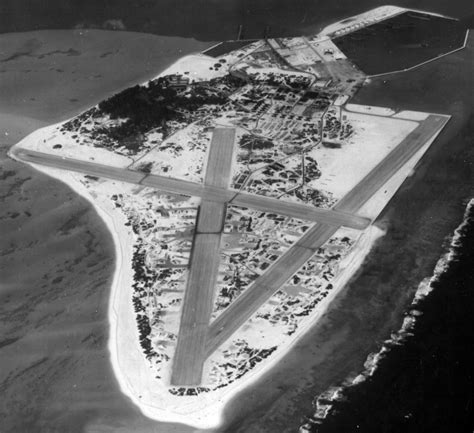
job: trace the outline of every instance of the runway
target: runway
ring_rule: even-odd
[[[424,144],[442,129],[450,119],[448,116],[430,114],[424,121],[420,122],[418,127],[414,130],[397,146],[364,178],[334,206],[334,209],[350,213],[355,213],[399,170],[422,148]]]
[[[227,189],[229,185],[232,164],[234,143],[235,141],[235,128],[215,128],[213,134],[210,146],[205,173],[205,178],[204,185]]]
[[[226,211],[226,203],[202,200],[198,215],[189,272],[181,314],[181,318],[177,344],[173,360],[171,384],[177,386],[187,386],[200,385],[202,381],[203,364],[206,358],[206,345],[208,329],[212,312],[220,260],[220,246]],[[229,184],[233,155],[235,136],[235,128],[215,128],[209,150],[205,178],[205,186],[227,188]]]
[[[233,334],[241,326],[277,291],[290,279],[313,254],[315,250],[321,246],[334,235],[338,228],[324,224],[318,224],[310,230],[244,292],[210,325],[208,337],[207,350],[208,357]],[[355,213],[402,167],[406,164],[427,141],[440,131],[449,120],[448,116],[430,115],[395,148],[354,188],[337,203],[335,208],[350,213]]]
[[[205,346],[210,318],[213,306],[214,292],[218,274],[220,243],[220,234],[195,234],[191,259],[191,264],[182,310],[178,339],[173,361],[171,385],[181,386],[201,385],[203,364],[206,357]]]
[[[306,221],[318,222],[334,226],[344,226],[360,230],[367,228],[371,224],[369,219],[348,213],[342,210],[322,209],[296,202],[285,201],[259,195],[255,195],[244,193],[239,193],[231,202],[232,204],[253,209],[259,210],[263,212],[273,213],[299,219]]]
[[[144,173],[22,149],[14,149],[14,155],[20,160],[141,185],[176,194],[202,197],[199,211],[189,273],[182,310],[182,316],[171,381],[173,385],[190,386],[201,384],[204,361],[233,334],[312,257],[315,251],[329,240],[342,225],[361,230],[370,224],[369,220],[356,215],[360,208],[432,138],[449,122],[449,116],[429,115],[365,177],[330,210],[319,209],[312,206],[229,190],[229,184],[235,136],[235,130],[227,128],[216,128],[210,146],[204,184]],[[220,243],[227,204],[250,208],[308,221],[313,221],[317,224],[310,229],[272,265],[210,325],[220,257]]]
[[[318,224],[312,228],[277,261],[231,304],[209,327],[208,338],[206,346],[207,356],[209,356],[239,328],[277,291],[314,255],[315,251],[334,235],[339,228],[322,224]]]
[[[250,194],[223,188],[157,175],[143,173],[122,168],[112,167],[106,165],[43,153],[26,149],[13,148],[12,152],[15,157],[22,161],[81,173],[114,180],[141,185],[160,190],[169,193],[200,197],[206,200],[233,204],[237,206],[250,208],[308,221],[325,223],[336,226],[344,226],[360,230],[366,228],[370,223],[370,219],[349,214],[341,210],[321,209],[308,205],[280,200],[274,198]]]

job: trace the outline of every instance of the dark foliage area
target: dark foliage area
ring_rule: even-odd
[[[128,88],[101,102],[98,106],[83,113],[62,126],[62,131],[77,132],[85,132],[80,130],[85,121],[95,122],[91,131],[85,133],[100,146],[110,148],[123,147],[133,154],[137,153],[142,147],[145,134],[153,130],[161,133],[165,139],[173,130],[168,123],[173,121],[190,123],[205,114],[205,110],[199,113],[205,106],[221,106],[228,102],[228,95],[244,84],[241,79],[229,75],[213,79],[207,82],[188,83],[186,78],[175,76],[165,76],[151,81],[145,85],[138,85]],[[122,121],[113,126],[105,126],[95,121],[107,115],[112,119]],[[173,84],[173,79],[184,80],[185,84]]]
[[[206,86],[197,84],[190,86],[191,92],[186,95],[181,91],[168,84],[167,77],[161,77],[152,81],[146,86],[135,86],[125,90],[104,101],[99,104],[99,109],[102,113],[107,114],[113,119],[126,118],[125,122],[106,131],[112,139],[117,141],[128,140],[155,128],[161,128],[166,136],[166,123],[173,120],[178,121],[185,119],[184,111],[192,112],[207,104],[220,105],[226,103],[226,98],[211,91]]]

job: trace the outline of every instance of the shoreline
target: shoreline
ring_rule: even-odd
[[[399,328],[383,341],[380,348],[376,351],[370,353],[365,360],[362,371],[356,375],[350,375],[339,385],[331,387],[319,395],[314,404],[314,417],[304,426],[308,428],[313,425],[324,427],[327,420],[334,421],[339,416],[343,416],[344,407],[341,414],[341,407],[347,403],[352,404],[358,388],[367,385],[367,381],[379,373],[379,369],[386,369],[386,365],[392,352],[401,350],[408,345],[411,340],[417,338],[417,329],[419,322],[426,314],[426,304],[434,294],[443,289],[439,284],[445,275],[458,260],[465,230],[472,221],[472,210],[474,206],[474,198],[468,199],[464,209],[464,214],[458,226],[445,238],[443,251],[433,268],[431,275],[424,278],[418,285],[411,303],[407,307],[403,321]]]
[[[146,419],[146,418],[142,416],[135,404],[124,396],[127,395],[120,389],[117,388],[118,380],[114,373],[110,367],[113,367],[110,363],[108,359],[107,347],[104,347],[105,351],[101,352],[100,356],[102,360],[102,364],[107,365],[106,371],[108,376],[109,382],[113,383],[112,389],[113,393],[111,396],[110,393],[111,393],[107,387],[105,387],[106,391],[101,393],[103,393],[105,397],[101,397],[100,403],[105,402],[105,399],[110,399],[110,396],[121,401],[127,402],[124,406],[123,402],[119,408],[120,409],[114,408],[116,414],[120,417],[122,416],[123,407],[128,408],[128,407],[133,408],[134,413],[136,412],[141,418]],[[252,414],[253,412],[257,413],[258,412],[253,410],[256,406],[251,403],[251,400],[245,397],[250,397],[249,393],[253,392],[253,389],[259,387],[265,391],[266,387],[266,383],[270,380],[267,378],[274,378],[271,374],[266,373],[266,379],[265,377],[266,382],[261,381],[264,384],[263,389],[259,382],[255,387],[250,387],[246,389],[244,394],[240,395],[235,399],[237,406],[240,404],[237,400],[241,401],[248,401],[244,407],[244,409],[247,411],[243,413],[242,406],[238,412],[242,417],[242,413],[248,414],[244,416],[251,418],[255,424],[255,428],[258,428],[258,426],[262,426],[271,420],[272,412],[269,410],[267,416],[262,412],[260,413],[261,417],[257,421],[257,418]],[[117,264],[118,256],[114,261],[114,262],[107,266],[106,272],[108,275],[108,283],[101,288],[100,293],[100,297],[101,301],[108,303],[104,306],[105,309],[104,314],[99,317],[104,321],[104,327],[108,327],[107,309],[110,305],[110,302],[108,302],[108,299],[111,295],[110,296],[109,287],[111,291],[111,281],[115,278],[117,270],[118,262]],[[7,138],[7,142],[4,149],[4,154],[5,158],[9,147],[15,143],[20,141],[21,135],[25,136],[33,131],[33,126],[28,124],[24,125],[26,121],[23,121],[24,116],[20,112],[16,115],[11,115],[21,118],[18,122],[23,128],[21,129],[25,130],[30,129],[27,133],[19,135],[19,133],[11,134],[12,136],[9,141]],[[36,178],[43,178],[42,171],[39,167],[30,165],[27,168],[25,165],[25,169],[26,174],[32,175],[36,174],[33,178],[36,182]],[[309,394],[307,391],[306,394],[302,393],[301,399],[295,401],[297,401],[300,407],[300,408],[305,406],[304,403],[305,398],[309,403],[311,401],[313,396],[318,394]],[[279,406],[274,406],[277,407],[280,415],[280,422],[282,423],[281,419],[284,415],[286,419],[292,416],[284,410],[288,408],[278,402]],[[83,411],[81,404],[80,408],[74,407],[69,408],[72,414],[67,414],[67,420],[71,419],[71,429],[73,424],[76,425],[76,421],[72,420],[75,412],[79,413],[79,410]],[[124,420],[123,422],[127,423],[128,429],[132,431],[135,429],[129,424],[133,422],[136,422],[133,417],[127,414],[128,418],[125,418],[125,415],[119,419]],[[174,429],[181,430],[175,426],[170,426],[163,424],[159,423],[157,424],[153,424],[154,428],[167,430],[167,428],[174,431]],[[58,173],[56,176],[52,176],[48,171],[45,178],[54,177],[54,181],[49,182],[53,189],[57,178],[58,179],[62,180],[61,176],[61,172],[58,171]],[[287,391],[286,395],[283,391],[280,395],[280,400],[285,401],[291,401],[292,399]],[[338,305],[337,305],[340,301],[336,297],[335,303],[331,304],[329,308],[329,313],[331,313],[331,310],[338,310]],[[273,367],[270,373],[274,374],[274,371],[278,369],[283,369],[287,368],[283,365],[287,362],[285,360],[277,367]],[[313,336],[314,332],[317,338],[318,335],[318,331],[309,330],[306,336],[309,341]],[[17,423],[17,429],[19,423],[27,423],[24,417],[20,422],[20,419],[16,412],[14,412],[15,419]],[[103,340],[107,340],[100,344],[104,346],[109,345],[109,337],[106,332],[102,339]],[[277,385],[283,387],[287,386],[288,381],[279,380],[281,381],[279,383],[277,379],[274,386],[276,387]],[[233,406],[228,405],[225,418],[227,420],[228,415],[231,419],[231,410],[233,410]],[[384,214],[387,213],[386,218],[388,219],[390,215],[393,210],[394,206],[392,204],[390,210],[385,209]],[[107,242],[110,244],[110,248],[108,248],[109,252],[108,253],[108,257],[112,257],[112,249],[115,248],[115,238],[114,241],[114,247],[112,247],[111,242]],[[70,185],[66,182],[62,182],[62,184],[57,184],[58,189],[62,190],[63,189],[69,189],[64,187],[64,185]],[[242,423],[243,425],[243,430],[241,431],[253,431],[246,423]],[[101,233],[107,234],[105,233],[112,231],[109,229],[105,230],[105,227],[100,227],[101,230],[97,233],[103,234]],[[99,415],[105,413],[105,407],[100,406],[98,410]],[[383,245],[384,243],[390,241],[382,237],[379,241],[379,245]],[[11,127],[8,119],[8,128],[5,128],[5,130],[13,131],[16,125]],[[83,370],[87,372],[91,369],[95,370],[95,364],[91,364],[91,366],[86,368],[90,369],[88,371],[84,366]],[[377,252],[372,251],[369,256],[377,257]],[[38,419],[43,423],[41,425],[45,426],[44,416]],[[8,112],[8,105],[4,105],[4,112]],[[310,377],[309,381],[317,382],[316,378],[311,379],[311,378],[308,374],[307,377]],[[103,221],[102,215],[99,220],[95,214],[93,218],[98,220]],[[19,137],[15,141],[11,140],[14,135]],[[46,404],[50,404],[49,403],[48,399],[41,404],[43,407],[46,402]],[[106,422],[104,420],[104,424],[103,428],[109,428],[112,426],[105,426]],[[415,109],[420,109],[419,104],[415,104]],[[93,208],[97,211],[96,205],[91,202]],[[380,105],[384,105],[385,101],[383,97]],[[24,387],[24,391],[20,389],[22,393],[24,392],[28,392],[26,387]],[[302,379],[304,380],[300,380],[301,383],[306,383],[306,378]],[[294,415],[293,418],[296,416],[301,416],[301,411],[304,409],[301,409],[298,415]],[[322,319],[317,323],[324,323],[326,320]],[[48,111],[47,118],[53,117]],[[301,358],[303,363],[305,359],[309,360],[310,354],[308,358]],[[299,386],[298,385],[295,379],[293,382],[295,386]],[[59,401],[57,396],[55,400],[50,399],[53,403],[57,400]],[[439,110],[438,106],[431,111],[435,112],[435,110]],[[426,159],[430,160],[430,154],[428,154]],[[76,191],[74,189],[74,192],[70,193],[71,195],[75,195]],[[90,199],[86,198],[87,203],[90,203]],[[365,272],[359,268],[359,272],[361,273]],[[408,188],[405,186],[400,189],[402,190]],[[355,276],[353,280],[357,280],[358,276]],[[153,425],[150,420],[148,425]],[[106,375],[102,375],[102,381],[105,376]],[[259,395],[264,396],[261,391]],[[7,121],[4,121],[4,124],[7,125]],[[369,351],[365,352],[365,357]],[[315,385],[316,389],[320,385]],[[323,375],[325,370],[322,368]],[[301,384],[300,389],[304,388]],[[112,271],[112,267],[114,267],[113,274]],[[72,403],[76,404],[75,401],[72,401]],[[100,429],[97,425],[95,428]],[[38,127],[34,127],[35,131]],[[403,203],[397,207],[399,207],[403,205]],[[437,147],[436,142],[434,147]],[[52,426],[53,425],[51,420],[50,422]],[[246,430],[246,425],[249,428]],[[371,101],[366,102],[370,104]],[[335,370],[333,367],[331,371]],[[81,373],[82,375],[82,370],[79,370]],[[53,421],[56,423],[57,419]],[[54,122],[58,121],[53,119]],[[37,169],[40,173],[36,172]],[[119,421],[115,420],[114,423]],[[31,120],[37,120],[32,118]],[[31,168],[35,168],[32,171]],[[115,235],[112,233],[112,237]],[[387,314],[387,318],[391,318],[388,316]],[[348,343],[351,340],[347,340]],[[362,350],[358,350],[361,352],[362,354]],[[91,382],[90,378],[88,382]],[[14,395],[11,392],[10,395]],[[39,403],[37,407],[40,407]],[[106,410],[112,410],[111,408]],[[65,430],[69,430],[67,427]],[[19,409],[17,412],[20,413]],[[135,82],[133,80],[133,85]],[[87,104],[87,109],[89,106]],[[287,406],[289,407],[289,402]],[[337,359],[334,361],[337,362]],[[104,389],[104,386],[101,387]],[[421,163],[423,164],[423,160]],[[56,392],[56,394],[60,394]],[[84,412],[80,412],[81,414]],[[151,427],[148,428],[152,429]],[[103,226],[103,224],[100,225]],[[335,332],[332,333],[335,334]],[[366,334],[360,334],[365,335]],[[319,365],[320,364],[314,364]],[[276,399],[273,400],[276,401]],[[81,418],[84,419],[84,417]],[[278,431],[278,429],[275,430]],[[383,222],[385,221],[380,221]],[[361,347],[362,349],[362,344]],[[270,391],[271,393],[271,388]],[[115,405],[118,406],[120,405]],[[65,415],[60,415],[63,416]],[[36,424],[39,425],[41,424]],[[184,431],[184,426],[183,429]],[[272,430],[267,430],[270,431]],[[8,431],[8,427],[7,428]]]
[[[144,415],[157,421],[179,423],[202,429],[212,429],[223,425],[225,408],[239,393],[253,385],[280,362],[291,349],[326,312],[332,301],[358,270],[378,239],[385,233],[376,226],[371,226],[361,234],[353,249],[341,263],[343,270],[333,282],[334,287],[330,293],[318,306],[307,320],[302,322],[296,333],[296,337],[285,346],[280,347],[278,353],[268,363],[264,363],[252,370],[240,381],[227,386],[224,392],[215,391],[209,394],[201,394],[200,401],[192,411],[186,411],[194,402],[186,402],[184,397],[180,397],[184,411],[169,412],[171,408],[161,408],[148,401],[136,392],[120,361],[120,333],[131,332],[136,333],[133,344],[136,347],[132,350],[139,353],[142,366],[151,371],[144,358],[140,347],[136,325],[133,330],[119,329],[124,322],[123,307],[127,308],[129,315],[135,326],[135,319],[131,299],[132,268],[131,264],[133,240],[133,235],[127,236],[124,230],[125,219],[121,220],[121,214],[94,199],[89,192],[76,177],[82,175],[63,171],[59,169],[43,167],[36,164],[28,164],[34,168],[64,183],[90,203],[108,228],[114,242],[115,258],[114,272],[109,296],[108,319],[110,330],[108,344],[111,365],[122,393],[131,399]],[[129,337],[127,345],[121,345],[130,351]],[[186,423],[182,422],[186,415]]]
[[[14,55],[21,47],[15,46],[24,40],[39,40],[45,47],[55,38],[63,42],[56,43],[58,50],[70,46],[78,49],[79,53],[77,58],[79,62],[85,62],[84,58],[98,63],[97,76],[92,77],[99,85],[76,76],[76,67],[72,64],[69,56],[63,56],[58,63],[64,68],[53,86],[48,87],[60,94],[64,93],[64,86],[68,85],[63,76],[70,76],[80,84],[74,84],[68,99],[61,101],[62,108],[60,112],[56,110],[46,110],[37,102],[44,99],[43,105],[54,104],[43,95],[43,83],[36,91],[41,92],[25,108],[24,101],[20,103],[17,97],[5,90],[4,101],[0,103],[0,114],[12,117],[24,117],[46,124],[65,122],[113,95],[134,85],[145,83],[155,78],[184,56],[199,54],[213,43],[180,36],[163,36],[131,31],[119,33],[113,30],[95,29],[57,29],[53,30],[32,30],[18,33],[14,32],[4,33],[0,36],[5,46],[14,45],[6,54]],[[14,67],[25,67],[23,57],[30,56],[39,62],[38,70],[32,69],[30,74],[41,75],[44,71],[43,59],[37,59],[45,53],[40,52],[31,54],[23,54],[9,63],[5,63],[3,74],[5,81],[4,87],[8,86],[13,88],[20,85],[28,89],[28,82],[19,75],[10,77]],[[108,69],[119,64],[127,56],[142,66],[143,59],[133,53],[139,46],[144,48],[147,58],[145,66],[138,69],[126,69],[120,73],[125,79],[116,78]],[[115,54],[110,54],[107,66],[103,66],[94,56],[109,55],[109,50],[114,46],[110,39],[116,40],[120,47]],[[85,68],[84,75],[92,75],[91,71]],[[98,44],[94,45],[95,40],[99,40]]]
[[[433,286],[456,258],[456,253],[455,249],[458,247],[462,229],[468,224],[468,216],[471,209],[474,205],[474,198],[468,202],[465,209],[464,218],[452,234],[447,237],[449,244],[446,248],[445,252],[441,255],[434,268],[431,277],[427,277],[420,282],[415,292],[412,302],[408,307],[406,315],[400,328],[391,334],[389,338],[384,341],[378,351],[369,353],[364,364],[364,370],[355,376],[348,376],[341,385],[331,387],[319,395],[314,404],[315,408],[314,420],[320,425],[331,413],[333,404],[344,400],[344,394],[347,390],[360,384],[366,381],[374,375],[378,369],[380,364],[394,347],[404,344],[407,339],[413,336],[413,332],[416,325],[417,319],[422,313],[417,308],[435,289]]]
[[[208,394],[200,395],[199,399],[184,397],[171,397],[164,388],[154,384],[153,372],[145,361],[142,349],[139,344],[135,315],[131,300],[132,296],[133,270],[131,266],[134,241],[134,237],[125,226],[125,217],[107,200],[94,200],[95,192],[83,186],[81,181],[82,175],[30,164],[36,169],[62,181],[91,204],[107,227],[113,238],[115,254],[114,271],[108,307],[108,321],[110,329],[108,340],[110,360],[122,393],[128,396],[145,416],[163,422],[182,422],[182,416],[186,417],[186,424],[199,428],[214,428],[221,425],[225,406],[239,393],[257,381],[274,367],[325,313],[333,300],[347,283],[357,272],[378,238],[382,236],[377,226],[371,226],[359,236],[353,249],[341,264],[342,272],[339,272],[333,282],[334,288],[326,298],[317,306],[306,320],[302,321],[292,340],[280,346],[278,352],[268,362],[264,362],[245,375],[241,380],[237,381],[221,390],[212,391]],[[405,180],[441,130],[386,183],[380,188],[379,192],[385,188],[390,192],[377,203],[378,193],[368,202],[383,209]],[[36,137],[37,130],[20,142],[32,140]],[[130,346],[130,339],[135,340]]]
[[[182,423],[192,427],[204,429],[216,428],[223,425],[225,409],[238,394],[252,386],[276,366],[311,328],[317,325],[320,319],[327,311],[333,300],[356,274],[376,242],[385,232],[373,224],[361,233],[352,250],[339,266],[342,270],[333,281],[333,288],[329,294],[300,325],[292,340],[281,345],[275,356],[251,370],[239,381],[234,382],[221,390],[215,390],[208,393],[200,394],[198,402],[192,397],[178,397],[169,395],[165,389],[153,383],[155,379],[153,372],[145,359],[139,341],[132,299],[133,270],[131,265],[133,252],[134,236],[125,226],[126,218],[106,201],[93,200],[95,193],[82,185],[78,173],[66,172],[58,169],[29,164],[36,169],[62,181],[91,204],[104,222],[113,238],[115,253],[115,265],[108,307],[109,336],[108,345],[111,364],[122,393],[131,399],[144,415],[157,421],[165,422]],[[440,130],[368,201],[361,211],[379,214],[409,175],[440,132]],[[12,151],[13,147],[20,147],[21,143],[34,140],[52,126],[47,126],[32,133],[11,148],[9,154],[15,158]],[[127,352],[120,352],[120,347],[127,348]],[[133,340],[131,349],[129,341]]]

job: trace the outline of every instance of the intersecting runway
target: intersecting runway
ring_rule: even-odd
[[[171,385],[197,385],[201,384],[203,366],[206,356],[206,350],[207,332],[213,308],[214,294],[217,281],[220,258],[220,250],[221,234],[223,229],[226,211],[226,203],[202,200],[199,209],[188,275],[181,313],[181,318],[177,344],[173,360]],[[205,177],[205,186],[227,188],[230,181],[235,135],[235,129],[225,128],[215,128],[210,146]]]
[[[321,222],[336,226],[344,226],[357,229],[365,229],[370,223],[369,219],[337,210],[320,209],[306,204],[288,202],[274,198],[251,194],[233,190],[157,175],[143,173],[122,168],[114,167],[87,161],[53,155],[21,148],[13,150],[13,154],[19,159],[23,161],[86,174],[149,187],[162,191],[177,194],[200,197],[205,200],[222,202],[250,208],[266,212],[270,212],[303,220],[317,222]]]
[[[207,346],[207,354],[211,354],[223,343],[243,324],[285,283],[291,278],[294,274],[311,256],[313,251],[322,246],[339,228],[322,224],[318,224],[312,228],[260,277],[241,295],[210,325]],[[336,209],[350,213],[355,213],[404,165],[416,154],[427,141],[441,130],[450,118],[446,116],[430,115],[396,147],[355,187],[348,193],[335,205]]]
[[[330,210],[318,209],[308,205],[288,202],[268,197],[230,190],[229,185],[236,131],[232,128],[215,128],[208,155],[204,184],[144,173],[22,149],[14,149],[13,153],[20,160],[141,185],[172,193],[201,197],[202,201],[199,209],[189,273],[181,315],[180,331],[173,362],[172,385],[193,386],[201,384],[204,361],[235,332],[313,256],[314,252],[332,237],[342,225],[361,230],[371,224],[368,219],[356,215],[360,208],[432,138],[445,126],[450,117],[441,115],[429,115],[358,184],[350,191]],[[220,256],[220,245],[226,210],[228,204],[279,214],[318,223],[310,229],[239,296],[214,322],[210,323],[217,279]]]

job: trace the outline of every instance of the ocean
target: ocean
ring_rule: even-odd
[[[474,17],[474,6],[470,0],[400,0],[389,2],[378,0],[361,0],[356,2],[352,0],[326,1],[304,0],[293,1],[285,0],[229,0],[223,1],[207,0],[112,0],[105,2],[90,0],[77,1],[51,0],[44,2],[34,2],[27,0],[3,0],[0,9],[0,32],[14,32],[44,29],[99,28],[135,31],[170,36],[190,37],[207,41],[235,39],[238,33],[239,25],[243,26],[243,38],[262,38],[266,32],[270,36],[295,36],[303,33],[310,34],[325,25],[379,6],[390,4],[398,6],[416,8],[466,19]]]
[[[0,162],[0,234],[0,359],[0,432],[90,432],[185,433],[193,431],[189,427],[153,422],[142,415],[119,391],[108,358],[106,316],[110,281],[114,263],[110,235],[93,209],[66,186],[24,165],[6,159],[6,148],[37,126],[62,119],[113,90],[146,78],[164,66],[159,54],[166,51],[169,60],[187,50],[199,49],[200,45],[163,43],[124,32],[108,37],[96,52],[92,43],[83,48],[84,53],[90,52],[100,73],[90,70],[91,60],[54,54],[55,71],[24,65],[20,73],[5,80],[10,63],[0,63],[0,130],[3,138]],[[455,114],[448,127],[376,223],[388,231],[368,258],[365,265],[338,298],[320,322],[293,349],[278,366],[240,395],[227,407],[225,424],[218,432],[294,432],[314,415],[314,400],[330,387],[340,385],[361,373],[369,353],[377,353],[385,340],[400,329],[420,281],[432,275],[437,262],[449,246],[447,238],[461,222],[467,200],[474,196],[473,151],[474,129],[472,83],[474,57],[471,48],[405,75],[376,81],[361,90],[355,102]],[[351,388],[347,407],[341,406],[326,423],[328,431],[383,431],[392,423],[382,420],[391,408],[396,431],[409,431],[395,421],[410,418],[418,422],[412,431],[425,431],[420,419],[434,431],[463,431],[434,429],[442,411],[455,419],[457,408],[471,408],[472,398],[465,398],[461,384],[469,385],[472,361],[462,344],[454,344],[450,357],[444,355],[451,341],[468,341],[466,331],[473,328],[468,299],[459,282],[459,291],[437,287],[418,308],[423,309],[413,336],[404,343],[411,364],[402,364],[403,355],[392,349],[367,385]],[[359,2],[293,2],[284,1],[174,2],[171,17],[161,12],[168,2],[142,2],[136,13],[126,13],[129,2],[112,1],[97,13],[98,2],[48,2],[44,4],[5,0],[0,17],[0,32],[52,28],[121,26],[105,21],[120,20],[126,29],[217,40],[235,36],[238,24],[245,24],[246,37],[259,37],[268,24],[274,33],[293,34],[312,31],[329,22],[384,4],[378,0]],[[34,42],[41,34],[22,33],[1,36],[9,48],[18,40],[17,50],[28,63],[40,51],[55,52],[54,44],[61,38],[60,52],[76,45],[66,40],[66,34],[45,36],[42,47]],[[441,12],[468,19],[474,14],[472,1],[407,0],[396,4]],[[434,392],[426,372],[438,371],[449,387],[448,392]],[[425,359],[423,376],[417,369],[420,357],[439,341],[445,344],[435,357]],[[457,258],[459,278],[473,266],[467,253]],[[427,322],[423,329],[423,321],[441,314],[444,308],[453,320]],[[116,63],[101,55],[118,49]],[[413,393],[413,404],[424,412],[403,405]],[[363,387],[378,381],[371,395]],[[377,395],[384,390],[386,398],[377,406]],[[466,236],[462,245],[472,246],[472,237]],[[143,56],[138,55],[143,44],[149,47]],[[419,384],[412,389],[402,388],[402,384]]]
[[[433,274],[437,262],[447,249],[446,238],[452,234],[463,218],[466,200],[474,197],[474,129],[472,81],[474,74],[474,55],[471,35],[467,49],[408,73],[374,79],[355,96],[355,103],[451,114],[452,118],[447,127],[431,147],[412,175],[406,181],[375,223],[387,232],[377,244],[358,273],[335,300],[330,310],[282,361],[278,367],[264,376],[258,385],[241,393],[229,407],[225,432],[294,432],[296,425],[304,425],[315,413],[314,403],[318,396],[333,386],[340,386],[363,371],[368,354],[378,352],[386,339],[401,328],[406,313],[421,281]],[[374,422],[374,432],[380,426]]]
[[[321,425],[315,425],[309,431],[317,433],[356,432],[454,432],[458,433],[471,432],[474,424],[473,400],[474,378],[473,368],[474,362],[474,322],[474,199],[467,206],[463,221],[450,242],[446,255],[440,259],[437,270],[430,281],[423,287],[426,292],[411,310],[405,327],[384,345],[384,350],[371,358],[372,362],[367,363],[366,378],[359,383],[341,390],[329,413]]]
[[[0,312],[0,433],[13,433],[150,432],[164,433],[190,431],[186,427],[161,424],[148,419],[121,393],[111,366],[108,349],[108,303],[115,262],[112,238],[105,225],[90,204],[64,184],[26,165],[7,158],[7,148],[35,129],[67,118],[96,103],[118,90],[151,78],[183,55],[205,49],[212,44],[196,40],[131,33],[115,33],[98,30],[82,31],[60,30],[0,35]]]

